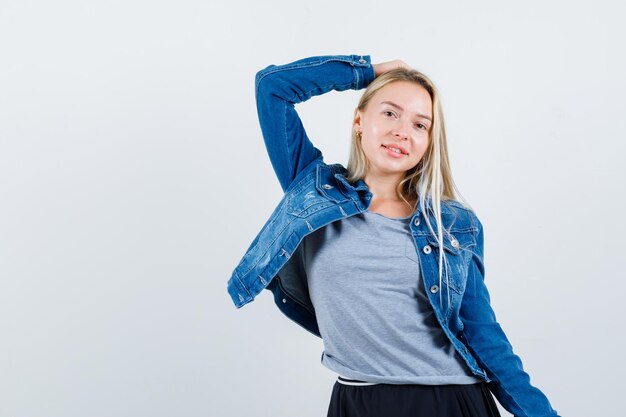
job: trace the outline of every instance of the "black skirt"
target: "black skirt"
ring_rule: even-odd
[[[343,378],[340,376],[334,386],[332,392],[327,417],[501,417],[492,395],[487,386],[486,382],[464,385],[457,384],[443,385],[393,384],[372,384],[361,381]]]

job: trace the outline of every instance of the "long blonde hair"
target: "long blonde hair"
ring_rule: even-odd
[[[439,244],[439,288],[441,288],[444,266],[445,270],[446,282],[448,282],[448,269],[442,244],[444,231],[442,226],[441,211],[441,202],[447,200],[454,200],[471,210],[469,203],[464,199],[453,181],[449,161],[443,113],[441,102],[438,91],[433,82],[425,74],[413,69],[399,68],[387,72],[375,78],[367,87],[361,97],[355,110],[355,118],[357,111],[363,112],[375,93],[387,84],[398,81],[407,81],[415,83],[423,87],[431,96],[433,117],[429,145],[422,158],[417,165],[406,172],[405,176],[399,183],[396,189],[398,196],[410,206],[414,212],[419,204],[429,230]],[[363,151],[360,139],[353,128],[346,179],[351,183],[364,178],[369,168],[369,163]],[[431,215],[435,218],[436,232],[433,228],[429,219]],[[449,294],[449,285],[448,290],[448,306],[450,301]],[[428,198],[431,204],[425,204]],[[449,229],[444,232],[449,234]],[[410,201],[416,202],[411,205]]]

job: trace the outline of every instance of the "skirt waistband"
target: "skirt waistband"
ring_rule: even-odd
[[[351,379],[340,376],[338,376],[337,382],[346,385],[359,386],[363,386],[378,385],[378,383],[375,383]]]

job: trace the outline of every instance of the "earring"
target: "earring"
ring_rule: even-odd
[[[357,131],[356,134],[356,135],[359,140],[362,139],[362,133],[361,131]]]

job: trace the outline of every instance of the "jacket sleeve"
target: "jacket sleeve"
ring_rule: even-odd
[[[257,73],[255,79],[255,94],[258,116],[264,140],[271,162],[283,190],[287,189],[298,173],[316,159],[322,159],[322,153],[309,140],[294,105],[307,100],[313,96],[322,94],[332,90],[341,91],[349,89],[363,89],[375,78],[369,55],[336,55],[305,58],[291,63],[279,66],[271,65]]]
[[[499,323],[490,304],[490,296],[484,281],[484,274],[483,251],[484,243],[483,226],[477,217],[472,212],[472,220],[477,229],[476,239],[477,243],[470,265],[466,290],[461,301],[460,316],[463,326],[463,335],[467,342],[468,348],[483,368],[491,380],[488,384],[490,389],[504,408],[517,417],[558,417],[557,411],[553,409],[547,397],[537,388],[531,385],[529,375],[525,372],[521,359],[513,351],[512,347]]]

